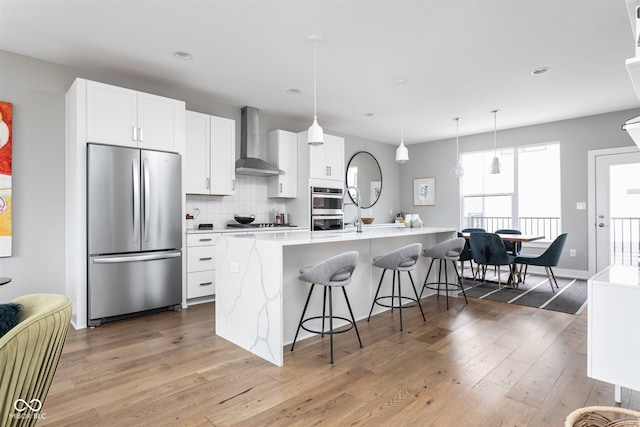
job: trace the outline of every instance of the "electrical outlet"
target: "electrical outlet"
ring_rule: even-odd
[[[570,249],[570,256],[572,257],[576,257],[576,249]]]
[[[230,272],[234,273],[238,273],[239,271],[239,266],[238,262],[230,262],[229,266],[230,270]]]

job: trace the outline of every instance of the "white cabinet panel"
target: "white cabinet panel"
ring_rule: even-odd
[[[222,118],[194,112],[186,111],[186,133],[185,168],[185,192],[191,194],[235,195],[235,120]]]
[[[167,151],[182,152],[181,142],[184,129],[185,102],[96,82],[87,81],[87,142],[93,142],[124,146],[154,149]]]
[[[210,301],[213,298],[202,298],[205,297],[212,297],[215,293],[215,243],[220,234],[212,233],[192,233],[187,235],[187,299],[189,303]],[[200,300],[194,301],[197,297]]]
[[[338,181],[344,181],[345,177],[345,161],[344,157],[345,143],[344,138],[324,134],[325,143],[316,147],[310,147],[310,170],[309,177],[312,178],[337,180]],[[306,142],[306,131],[298,134],[299,141],[302,140]]]
[[[267,156],[268,162],[275,165],[280,169],[284,171],[285,175],[279,175],[268,178],[268,198],[297,198],[297,176],[298,172],[297,157],[297,145],[298,143],[297,134],[288,131],[280,130],[275,130],[268,133],[268,145]]]
[[[636,267],[620,266],[612,266],[588,281],[588,331],[587,376],[616,385],[616,401],[620,401],[620,386],[640,391],[640,286],[638,286],[638,271]]]

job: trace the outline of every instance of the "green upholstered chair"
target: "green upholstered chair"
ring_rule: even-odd
[[[16,298],[13,302],[23,306],[19,323],[0,338],[0,425],[6,427],[35,425],[54,376],[58,364],[69,327],[72,311],[70,299],[64,295],[48,294],[32,294]]]

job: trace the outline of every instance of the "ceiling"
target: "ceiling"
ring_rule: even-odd
[[[455,116],[460,116],[460,135],[493,131],[494,119],[491,110],[498,109],[497,130],[640,107],[626,70],[624,60],[635,55],[634,38],[625,0],[398,0],[376,1],[160,0],[0,0],[0,49],[117,78],[143,79],[190,92],[197,91],[220,103],[237,107],[252,105],[271,115],[311,123],[313,114],[313,46],[307,38],[316,34],[324,40],[317,48],[317,104],[319,125],[328,129],[390,144],[399,144],[402,120],[405,145],[455,136]],[[177,60],[172,54],[181,50],[194,55],[192,60]],[[550,73],[534,76],[530,72],[539,67],[551,67]],[[300,95],[287,94],[287,89],[299,89]],[[406,78],[406,86],[395,83]]]

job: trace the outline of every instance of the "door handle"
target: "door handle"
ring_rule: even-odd
[[[149,240],[150,218],[151,203],[150,186],[150,181],[149,162],[148,158],[143,158],[143,200],[143,221],[142,225],[143,231],[143,238],[145,242]]]
[[[598,227],[602,228],[606,226],[606,224],[605,224],[601,222],[602,223],[598,223]]]

